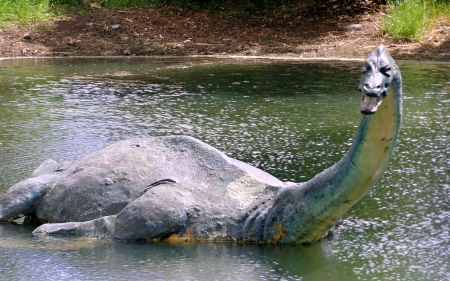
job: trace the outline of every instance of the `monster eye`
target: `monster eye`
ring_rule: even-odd
[[[389,77],[390,77],[391,67],[389,66],[387,66],[380,69],[380,71],[385,75]]]
[[[362,73],[364,74],[368,72],[370,70],[370,66],[364,66],[362,69]]]

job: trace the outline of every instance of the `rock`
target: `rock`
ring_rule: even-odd
[[[184,195],[188,198],[191,194],[195,194],[189,202],[195,202],[224,204],[241,209],[248,207],[254,198],[258,197],[270,185],[282,186],[286,184],[258,169],[237,160],[229,158],[219,151],[199,141],[189,137],[164,137],[121,141],[71,163],[58,164],[52,160],[45,161],[32,173],[32,177],[16,184],[0,197],[0,221],[6,221],[17,218],[18,214],[35,215],[40,219],[51,222],[87,221],[106,216],[118,214],[127,207],[135,208],[137,201],[128,207],[130,203],[138,199],[142,201],[153,200],[146,197],[161,191],[163,187]],[[179,201],[186,200],[179,197]]]
[[[59,164],[55,161],[51,159],[47,159],[49,160],[46,160],[32,172],[31,177],[37,177],[42,175],[49,174],[55,171],[56,171],[59,166]]]
[[[120,24],[113,24],[115,25],[111,25],[111,29],[116,29],[120,28]]]
[[[13,221],[13,222],[19,224],[23,224],[25,221],[26,216],[22,216],[14,220]]]
[[[352,24],[344,26],[344,29],[351,30],[356,30],[356,31],[364,29],[362,28],[364,27],[360,24]]]
[[[20,224],[26,224],[30,222],[31,222],[32,218],[28,216],[23,216],[22,214],[18,216],[20,217],[12,221],[13,223]]]
[[[100,9],[101,9],[101,5],[97,3],[91,3],[89,4],[91,8]]]
[[[70,235],[112,238],[126,241],[164,239],[177,232],[177,239],[190,239],[195,236],[204,239],[229,239],[228,233],[236,233],[237,222],[257,200],[266,200],[281,187],[289,185],[262,171],[245,163],[228,157],[221,152],[193,138],[180,136],[120,141],[71,163],[57,164],[52,160],[45,161],[32,173],[32,177],[11,187],[6,194],[0,197],[0,221],[11,221],[21,214],[57,224],[45,224],[35,230],[35,234],[56,235]]]
[[[125,56],[131,55],[131,53],[129,49],[125,49],[123,52],[123,55],[127,55]]]
[[[86,222],[76,222],[60,223],[46,224],[42,225],[33,231],[33,235],[48,235],[71,236],[86,236],[96,238],[110,239],[114,238],[114,232],[115,216],[102,217],[102,218]]]
[[[76,46],[82,42],[81,40],[73,38],[68,38],[67,45],[72,46]]]
[[[53,222],[84,221],[95,219],[104,216],[117,214],[121,211],[130,203],[148,192],[155,192],[157,186],[175,186],[194,193],[198,196],[207,198],[211,201],[222,201],[224,196],[231,196],[233,202],[243,207],[247,206],[250,202],[245,202],[250,194],[240,194],[235,191],[236,187],[228,185],[247,174],[243,167],[252,172],[258,177],[276,184],[283,184],[281,181],[255,168],[236,160],[231,160],[222,153],[192,138],[186,137],[167,137],[136,140],[121,141],[76,161],[68,168],[64,175],[47,195],[40,205],[37,215],[40,219]],[[267,184],[257,180],[248,182],[247,192],[251,192],[255,196],[259,195]]]
[[[22,214],[27,215],[31,215],[35,213],[39,205],[47,192],[51,190],[52,186],[59,175],[51,172],[51,174],[46,174],[36,177],[29,178],[16,184],[9,189],[6,194],[0,196],[0,222],[11,221],[17,218]]]
[[[31,38],[30,33],[25,33],[27,34],[23,35],[23,39],[30,40]]]

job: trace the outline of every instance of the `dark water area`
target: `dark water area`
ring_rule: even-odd
[[[118,140],[130,138],[169,135],[187,135],[195,137],[223,151],[228,155],[256,166],[283,180],[300,182],[307,180],[339,160],[346,153],[360,120],[358,86],[362,62],[328,62],[324,63],[235,60],[185,59],[170,58],[162,59],[129,58],[125,59],[73,59],[21,59],[0,61],[0,195],[16,182],[26,178],[44,160],[51,158],[59,162],[74,160]],[[332,238],[313,245],[264,245],[125,243],[78,238],[34,237],[31,233],[35,226],[0,224],[0,275],[9,280],[176,280],[450,280],[450,64],[399,63],[404,78],[403,123],[398,145],[388,171],[371,192],[348,212]]]

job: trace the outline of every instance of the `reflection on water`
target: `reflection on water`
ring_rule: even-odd
[[[360,63],[324,63],[228,61],[230,60],[132,59],[37,59],[0,61],[0,194],[17,181],[26,178],[31,171],[47,158],[63,161],[71,161],[117,140],[134,137],[177,134],[194,136],[238,159],[251,163],[283,180],[304,181],[336,162],[346,151],[359,122],[357,85],[359,81]],[[32,237],[33,226],[0,225],[0,273],[10,280],[92,280],[101,279],[170,280],[174,279],[195,280],[450,280],[450,159],[450,64],[409,64],[403,63],[404,91],[404,114],[402,131],[392,164],[380,183],[359,203],[349,211],[332,239],[308,246],[201,244],[132,244],[74,238]]]
[[[30,234],[17,238],[17,230],[8,229],[6,234],[14,235],[9,242],[21,242],[14,244],[1,243],[0,263],[6,271],[11,280],[23,280],[40,276],[41,280],[107,280],[111,279],[116,280],[281,280],[300,280],[305,276],[312,274],[322,278],[328,278],[332,277],[330,272],[324,272],[323,268],[327,266],[326,261],[322,255],[317,255],[321,251],[317,245],[309,246],[285,246],[214,244],[189,244],[185,243],[165,244],[161,243],[151,244],[115,243],[98,240],[40,237],[32,239]],[[24,257],[37,258],[31,265],[29,259],[23,259]]]

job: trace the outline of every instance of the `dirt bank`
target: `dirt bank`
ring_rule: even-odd
[[[230,55],[261,56],[265,55],[311,58],[364,58],[376,45],[384,44],[396,59],[409,59],[450,61],[450,23],[442,21],[424,43],[395,43],[388,38],[381,35],[379,29],[382,12],[371,7],[355,12],[344,14],[338,12],[321,15],[281,9],[276,12],[265,12],[243,13],[238,10],[228,9],[212,12],[193,10],[186,10],[169,6],[123,10],[100,8],[93,8],[83,13],[67,12],[52,23],[8,27],[0,30],[0,57],[35,56],[142,56],[165,55]]]

